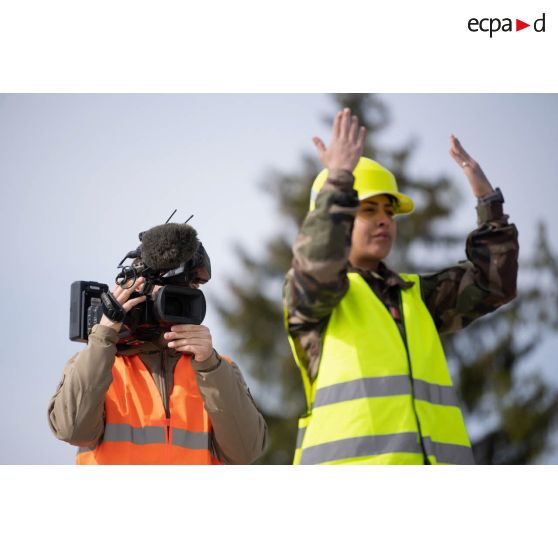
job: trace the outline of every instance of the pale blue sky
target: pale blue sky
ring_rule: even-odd
[[[222,292],[224,278],[236,269],[231,246],[237,241],[256,253],[280,224],[270,199],[258,187],[268,169],[295,170],[302,152],[312,152],[311,135],[329,136],[321,116],[332,111],[333,103],[326,95],[0,95],[0,179],[2,202],[0,223],[4,258],[2,281],[5,349],[0,358],[0,372],[5,395],[0,414],[0,463],[72,463],[75,449],[55,439],[48,428],[45,408],[60,378],[64,362],[82,346],[68,341],[69,283],[79,279],[112,282],[117,264],[125,252],[137,245],[137,232],[164,221],[175,207],[181,220],[195,213],[194,224],[212,259],[214,278],[205,290],[209,298]],[[393,122],[383,137],[387,145],[396,145],[414,136],[420,141],[410,171],[427,176],[445,171],[457,180],[465,195],[455,226],[465,234],[475,225],[474,199],[467,196],[469,187],[447,152],[449,133],[455,133],[496,186],[500,186],[506,198],[506,211],[519,228],[522,254],[531,252],[536,220],[543,218],[558,249],[556,151],[558,144],[558,95],[381,95],[391,110]],[[205,323],[212,329],[216,347],[226,351],[230,342],[211,307]],[[553,365],[550,343],[536,357],[548,370]]]

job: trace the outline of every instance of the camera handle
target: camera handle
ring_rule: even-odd
[[[124,320],[126,313],[123,308],[115,298],[111,292],[103,292],[100,296],[104,315],[112,321],[120,324]]]

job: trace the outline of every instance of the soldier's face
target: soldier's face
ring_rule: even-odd
[[[385,195],[377,195],[361,201],[354,223],[352,238],[352,246],[349,259],[352,264],[365,269],[375,269],[379,261],[387,257],[396,238],[396,224],[394,220],[394,209],[391,199]]]

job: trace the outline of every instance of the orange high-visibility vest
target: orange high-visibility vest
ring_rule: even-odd
[[[202,399],[191,363],[191,357],[186,355],[179,357],[174,370],[174,385],[169,400],[169,418],[166,417],[162,399],[154,380],[139,356],[116,356],[112,371],[113,379],[105,397],[105,428],[103,437],[95,448],[80,448],[76,457],[76,464],[219,464],[212,451],[211,432],[211,423]]]

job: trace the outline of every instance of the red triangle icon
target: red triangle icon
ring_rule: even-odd
[[[528,24],[518,19],[516,19],[516,31],[519,31],[526,28],[530,26],[530,24]]]

